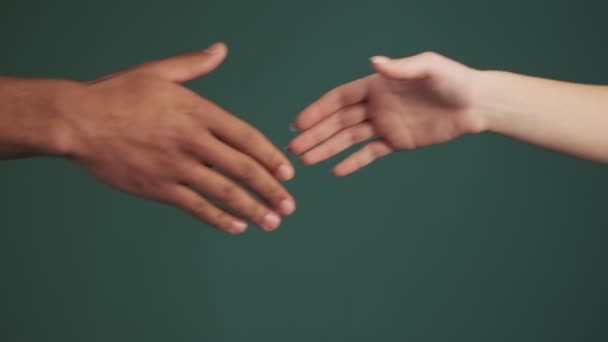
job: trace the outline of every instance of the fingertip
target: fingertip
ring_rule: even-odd
[[[238,235],[243,233],[247,230],[247,226],[248,226],[246,222],[239,220],[234,220],[231,224],[230,228],[227,232],[232,235]]]
[[[296,205],[294,200],[290,198],[289,199],[285,199],[280,202],[279,205],[279,213],[283,216],[288,216],[292,214],[296,209]]]
[[[290,128],[294,132],[300,132],[309,128],[317,121],[316,117],[318,113],[316,109],[318,105],[316,101],[306,107],[299,113],[291,124]]]
[[[384,56],[375,56],[370,58],[371,65],[374,70],[378,73],[382,75],[386,76],[390,75],[393,69],[391,64],[389,63],[393,60],[389,58]]]
[[[275,176],[281,180],[286,181],[292,179],[295,175],[295,170],[293,166],[289,163],[282,163],[277,169],[275,173]]]
[[[203,51],[205,53],[213,55],[228,51],[227,50],[227,45],[223,42],[217,42],[212,44]]]
[[[308,125],[306,125],[307,115],[307,111],[305,110],[299,114],[295,121],[290,125],[290,130],[295,133],[300,132],[308,128]]]
[[[297,154],[292,150],[294,149],[290,146],[292,145],[287,145],[284,149],[286,153],[288,153],[293,155]]]
[[[341,170],[339,166],[337,166],[333,168],[330,173],[334,176],[340,178],[345,176],[349,173],[347,173],[342,170]]]
[[[267,214],[266,214],[262,223],[259,227],[263,230],[268,232],[276,230],[280,226],[281,222],[281,218],[276,214],[272,212]]]
[[[302,152],[301,149],[300,147],[299,149],[297,142],[295,142],[295,139],[287,145],[286,150],[290,153],[296,155]]]
[[[380,65],[385,64],[390,61],[391,61],[391,59],[385,56],[380,56],[374,56],[370,57],[370,60],[372,64]]]

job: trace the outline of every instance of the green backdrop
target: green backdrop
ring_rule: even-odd
[[[335,160],[314,168],[297,167],[297,177],[287,185],[298,200],[298,210],[275,234],[252,231],[237,237],[223,235],[171,208],[130,197],[100,185],[68,162],[48,158],[0,162],[0,340],[7,341],[604,341],[608,340],[608,221],[607,213],[608,168],[566,157],[486,133],[437,147],[391,156],[350,177],[336,180],[327,173]],[[204,47],[220,39],[230,46],[229,60],[212,76],[189,83],[189,87],[257,126],[282,148],[290,139],[289,124],[298,111],[331,87],[370,73],[367,58],[373,54],[404,56],[432,49],[477,68],[505,70],[579,82],[608,84],[606,2],[549,0],[527,1],[319,1],[118,1],[27,1],[3,0],[0,4],[0,75],[88,80],[146,61]]]

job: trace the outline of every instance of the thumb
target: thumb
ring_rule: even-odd
[[[435,55],[432,53],[424,53],[410,57],[398,59],[393,59],[383,56],[376,56],[369,58],[373,69],[380,74],[388,78],[397,80],[418,79],[426,78],[432,76],[435,64]]]
[[[222,42],[213,44],[203,51],[192,52],[162,60],[147,63],[139,67],[139,71],[149,72],[169,81],[180,83],[192,80],[210,73],[218,67],[223,61],[227,54],[227,46]]]

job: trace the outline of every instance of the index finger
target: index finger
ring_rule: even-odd
[[[316,101],[304,109],[296,118],[292,126],[293,129],[300,130],[308,129],[329,115],[345,107],[364,101],[367,95],[369,81],[375,75],[371,75],[337,87],[326,93]]]

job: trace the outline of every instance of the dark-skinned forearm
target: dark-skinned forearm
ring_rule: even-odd
[[[0,159],[17,158],[43,155],[50,156],[63,155],[67,153],[67,124],[64,113],[69,109],[69,102],[73,100],[75,91],[79,87],[78,83],[69,81],[41,79],[24,79],[4,77],[0,77]]]

